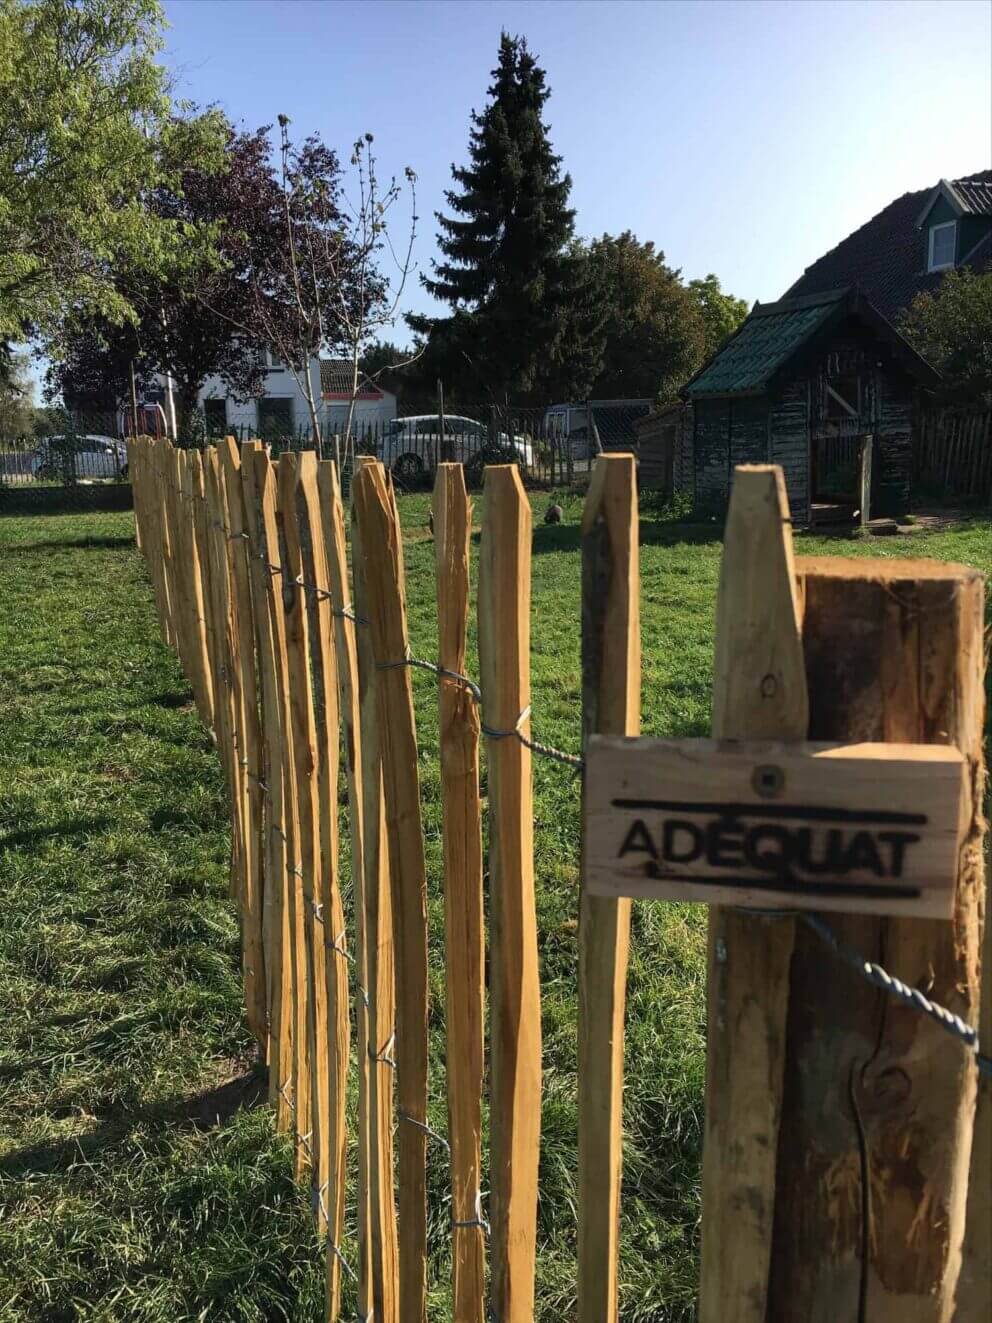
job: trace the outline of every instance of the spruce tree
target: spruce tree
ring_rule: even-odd
[[[572,246],[575,213],[568,205],[571,181],[553,150],[542,114],[549,95],[545,75],[523,39],[503,33],[486,108],[472,113],[468,166],[451,168],[456,186],[445,194],[452,215],[437,214],[441,260],[433,263],[433,278],[422,277],[426,290],[453,310],[447,318],[410,317],[412,329],[429,337],[431,362],[462,399],[524,400],[583,393],[597,373],[599,337],[591,284]]]

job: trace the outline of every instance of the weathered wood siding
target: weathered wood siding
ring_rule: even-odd
[[[694,404],[694,428],[693,447],[694,469],[694,505],[697,512],[702,514],[717,513],[725,508],[728,500],[730,472],[729,459],[729,437],[732,401],[724,398],[702,399]]]
[[[809,521],[809,388],[806,380],[800,379],[789,383],[772,403],[769,422],[769,460],[782,466],[790,504],[790,511],[794,523],[803,524]]]
[[[912,433],[914,397],[911,383],[899,373],[881,374],[876,396],[876,417],[871,516],[896,516],[905,513],[909,507],[912,460]]]

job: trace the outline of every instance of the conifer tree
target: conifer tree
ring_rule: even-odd
[[[422,277],[426,290],[453,310],[448,318],[410,317],[411,328],[429,338],[428,362],[463,399],[516,400],[583,393],[597,373],[599,337],[591,283],[572,246],[575,213],[568,205],[571,183],[552,147],[542,114],[549,95],[545,75],[523,39],[503,33],[486,109],[472,114],[468,165],[451,169],[456,186],[445,194],[452,215],[437,214],[442,261],[433,263],[433,277]]]

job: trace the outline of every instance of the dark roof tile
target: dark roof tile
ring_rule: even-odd
[[[808,268],[786,293],[786,297],[810,294],[847,285],[859,286],[877,310],[890,320],[909,304],[919,291],[936,288],[943,274],[926,272],[926,232],[916,227],[921,210],[934,189],[927,189],[903,194]],[[992,214],[992,169],[952,181],[953,188],[976,214]],[[969,261],[981,265],[981,252],[976,250]],[[985,249],[985,263],[992,256]]]

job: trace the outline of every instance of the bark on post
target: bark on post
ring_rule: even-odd
[[[869,986],[800,924],[792,969],[768,1320],[799,1319],[812,1323],[867,1319],[874,1323],[952,1323],[961,1267],[976,1094],[976,1065],[965,1047],[922,1015]],[[973,568],[936,562],[827,558],[799,561],[797,570],[805,606],[803,640],[810,695],[810,739],[956,744],[967,761],[963,833],[953,922],[832,915],[829,923],[843,941],[973,1024],[979,1015],[981,914],[984,890],[981,805],[983,782],[983,577]],[[958,1313],[959,1323],[978,1323],[983,1315]]]

